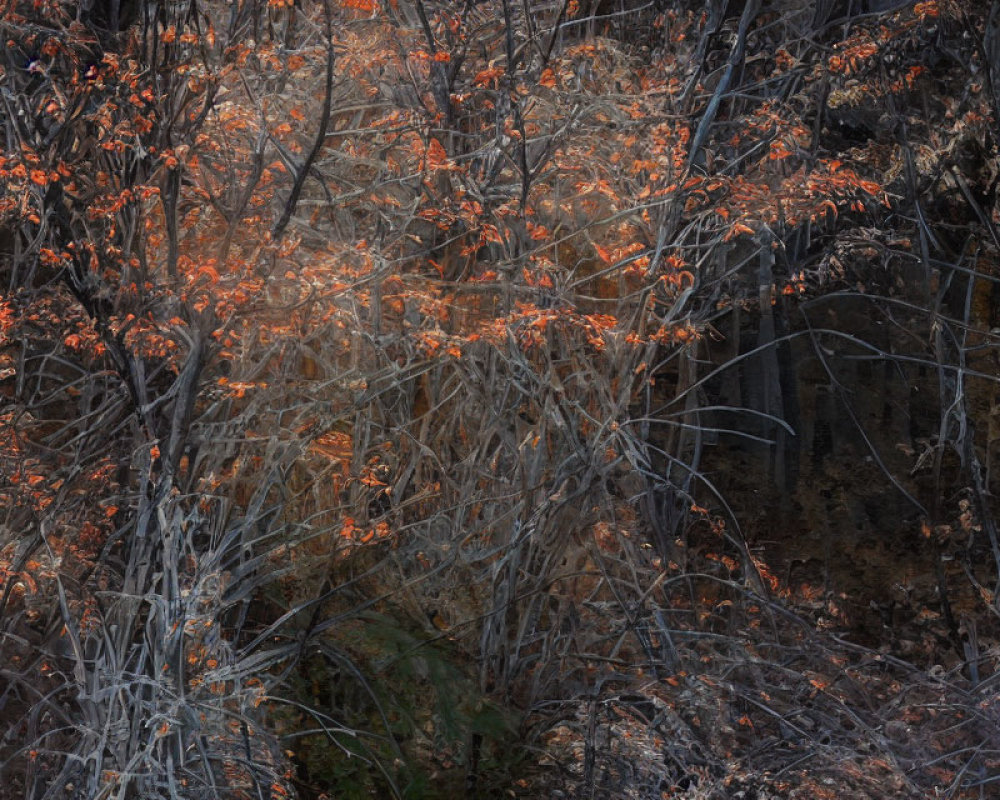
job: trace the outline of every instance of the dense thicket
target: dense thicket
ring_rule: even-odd
[[[3,151],[0,155],[0,699],[0,795],[19,798],[540,797],[990,797],[1000,782],[997,693],[1000,544],[995,521],[998,309],[1000,2],[555,2],[400,0],[106,2],[16,1],[0,4]]]

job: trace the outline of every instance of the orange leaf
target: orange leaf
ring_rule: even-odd
[[[495,81],[504,74],[503,68],[492,66],[483,70],[476,75],[473,81],[474,85],[484,87]]]
[[[754,233],[753,229],[742,223],[735,223],[730,229],[725,236],[723,241],[728,241],[742,234],[752,235]]]
[[[217,283],[220,277],[219,274],[212,266],[206,264],[199,267],[196,273],[196,277],[203,274],[207,274],[211,283]]]
[[[426,153],[427,159],[427,165],[429,169],[438,169],[445,168],[450,164],[445,150],[440,142],[436,138],[432,138],[428,144]]]

